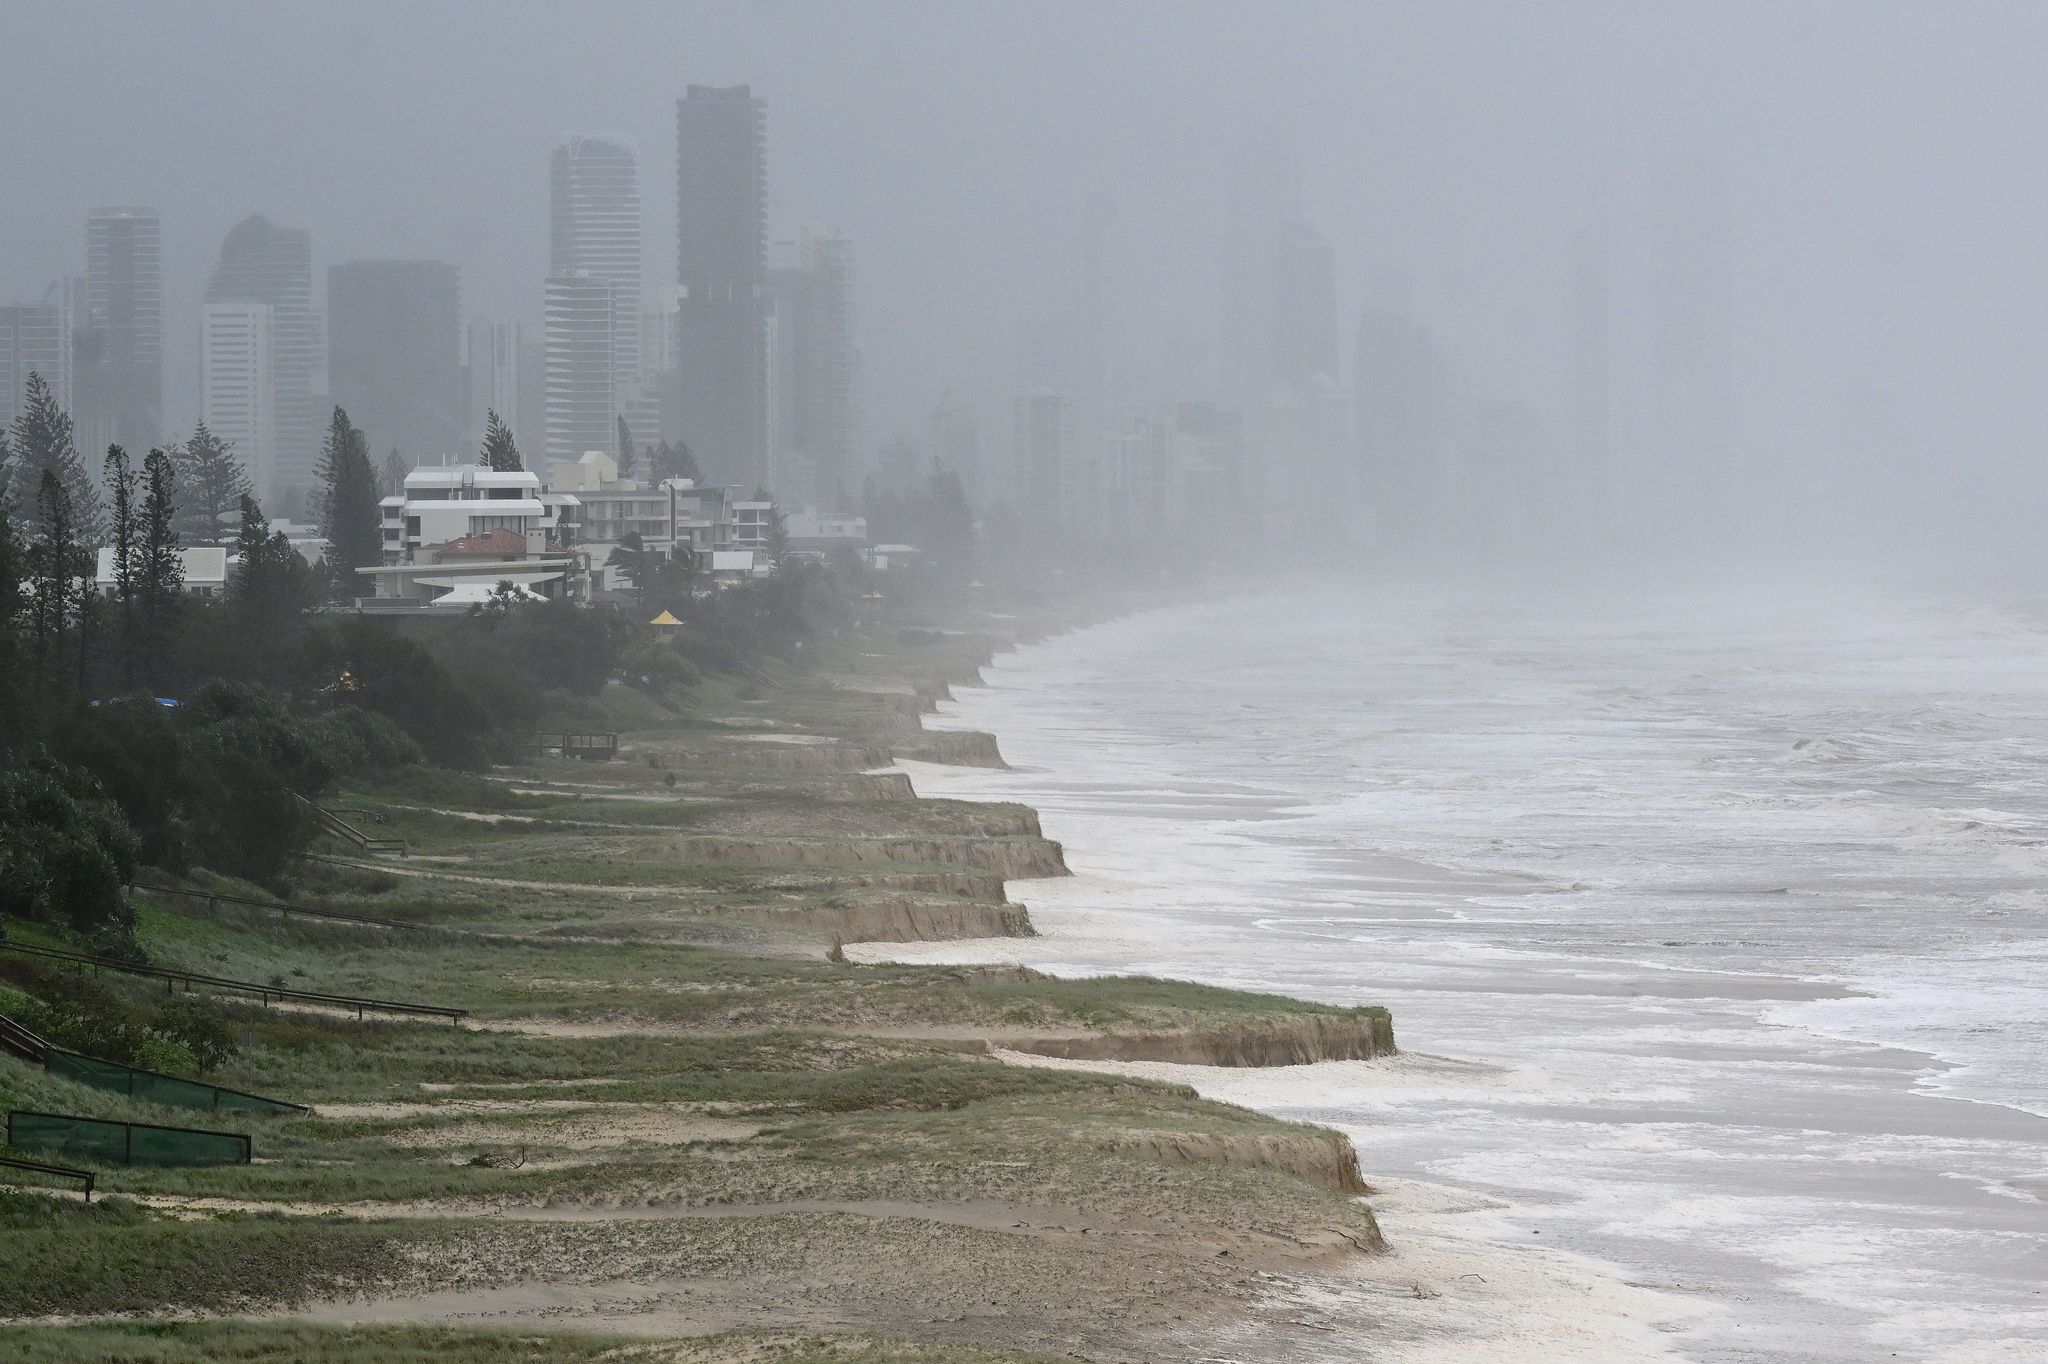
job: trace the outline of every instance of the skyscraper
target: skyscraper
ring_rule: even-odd
[[[792,242],[777,243],[766,287],[772,311],[770,454],[767,481],[781,500],[792,505],[844,506],[853,444],[855,358],[852,331],[852,245],[845,237],[815,229]]]
[[[749,485],[766,480],[767,364],[764,301],[766,254],[765,104],[745,86],[720,88],[692,85],[677,105],[678,227],[677,369],[663,404],[663,433],[687,441],[710,482]]]
[[[618,368],[613,349],[617,341],[617,286],[609,279],[584,271],[549,276],[545,283],[545,449],[547,460],[572,461],[591,450],[612,451],[616,444]]]
[[[613,334],[608,347],[612,368],[613,413],[653,425],[654,406],[643,403],[640,356],[640,315],[643,271],[640,197],[635,157],[622,138],[579,135],[556,148],[550,163],[550,277],[585,275],[611,282],[613,289]],[[567,355],[553,341],[549,353]],[[615,439],[609,436],[600,448],[610,448]],[[579,371],[587,366],[587,359],[574,362]]]
[[[24,390],[31,373],[39,374],[51,389],[54,399],[68,411],[72,404],[70,325],[65,306],[53,295],[40,303],[0,306],[0,429],[10,425],[21,409]],[[17,496],[34,497],[32,489]]]
[[[146,449],[162,439],[162,310],[161,223],[155,210],[144,207],[94,208],[87,217],[85,306],[74,320],[75,384],[79,420],[135,451]]]
[[[486,429],[488,414],[493,411],[538,453],[545,446],[544,426],[523,430],[526,396],[523,392],[521,366],[522,337],[519,323],[471,319],[467,331],[467,362],[468,408],[465,428],[467,445],[479,445]]]
[[[203,304],[201,322],[201,418],[215,437],[227,443],[250,477],[258,498],[269,504],[278,499],[275,360],[272,306],[258,301],[238,300]]]
[[[427,260],[353,261],[329,267],[327,296],[329,376],[332,401],[347,411],[354,425],[363,431],[378,462],[394,447],[413,465],[457,453],[463,443],[467,401],[460,368],[461,324],[459,269],[452,264]]]
[[[1034,528],[1041,531],[1066,525],[1070,510],[1074,458],[1071,402],[1062,394],[1045,389],[1017,396],[1014,413],[1013,477],[1019,511]]]
[[[1282,397],[1303,399],[1313,395],[1321,384],[1334,379],[1338,372],[1334,251],[1327,239],[1304,223],[1293,221],[1282,224],[1274,235],[1272,286],[1268,324],[1268,378]]]
[[[269,306],[269,376],[274,447],[270,453],[266,496],[275,503],[287,504],[313,491],[321,442],[327,423],[323,405],[323,327],[313,306],[310,235],[306,229],[281,226],[259,213],[242,221],[227,235],[205,295],[205,303],[259,303]],[[272,511],[290,510],[281,504]]]

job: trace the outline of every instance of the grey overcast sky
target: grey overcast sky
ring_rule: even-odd
[[[1747,3],[1066,3],[710,3],[343,0],[326,4],[3,0],[0,15],[0,295],[19,299],[82,267],[82,217],[93,203],[149,202],[165,213],[171,412],[189,414],[196,297],[224,230],[257,209],[313,229],[317,265],[363,256],[426,255],[459,262],[470,312],[534,321],[546,254],[546,156],[568,132],[623,132],[641,154],[649,281],[673,274],[673,102],[686,84],[750,82],[768,100],[772,228],[828,222],[857,240],[868,443],[919,424],[945,389],[969,396],[1000,441],[1015,322],[1070,306],[1082,205],[1110,199],[1109,364],[1150,389],[1197,392],[1214,342],[1225,165],[1243,145],[1290,145],[1300,168],[1303,214],[1336,245],[1346,343],[1369,281],[1398,278],[1480,387],[1558,411],[1565,243],[1593,184],[1618,192],[1671,175],[1713,174],[1725,184],[1735,243],[1734,329],[1739,438],[1747,459],[1805,496],[1854,472],[2038,510],[2048,344],[2046,4]]]

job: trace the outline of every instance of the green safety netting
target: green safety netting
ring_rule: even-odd
[[[46,1069],[52,1075],[149,1101],[185,1107],[267,1113],[303,1111],[298,1105],[222,1088],[215,1085],[128,1066],[52,1048],[47,1056]]]
[[[83,1159],[128,1164],[173,1165],[204,1165],[248,1163],[251,1153],[251,1139],[243,1134],[177,1128],[17,1110],[7,1114],[7,1142],[15,1148],[59,1153]]]

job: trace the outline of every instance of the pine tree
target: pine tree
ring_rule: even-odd
[[[124,450],[118,444],[109,446],[103,467],[103,482],[111,501],[110,537],[111,541],[116,624],[119,639],[122,685],[133,684],[136,646],[135,608],[139,561],[138,549],[139,533],[135,497],[139,481]]]
[[[30,620],[38,686],[53,674],[62,654],[65,633],[75,622],[78,639],[78,680],[81,691],[87,685],[93,586],[85,567],[86,553],[77,537],[71,501],[60,476],[46,468],[40,473],[36,513],[39,534],[26,555],[33,593]]]
[[[198,541],[217,542],[224,534],[241,498],[252,491],[250,479],[240,462],[233,454],[231,444],[216,437],[202,420],[184,445],[170,451],[184,495],[179,524],[180,531]]]
[[[671,457],[672,477],[687,479],[701,485],[703,477],[693,452],[687,442],[678,437]]]
[[[635,461],[635,449],[630,428],[624,417],[620,416],[616,419],[617,425],[617,456],[618,474],[621,479],[632,477]]]
[[[137,520],[138,542],[135,548],[139,640],[145,678],[153,685],[160,681],[182,594],[183,564],[175,522],[176,516],[175,474],[172,460],[163,449],[152,449],[144,461],[142,509]]]
[[[503,473],[523,470],[523,460],[516,446],[513,434],[494,410],[487,410],[487,428],[481,452],[481,462],[489,469]]]
[[[326,561],[332,581],[332,591],[337,601],[356,595],[361,584],[355,570],[377,564],[382,556],[382,535],[376,483],[364,434],[351,424],[344,410],[336,406],[322,455],[318,504],[321,532],[327,543]]]
[[[385,496],[403,496],[405,479],[413,467],[404,458],[395,446],[387,456],[383,466],[383,492]]]
[[[96,544],[100,529],[99,499],[75,446],[72,420],[56,402],[42,375],[32,370],[24,387],[22,407],[15,418],[11,432],[15,463],[25,479],[39,482],[41,473],[52,473],[62,485],[71,521],[68,529],[79,544]],[[31,523],[32,530],[41,531],[44,503],[39,486]]]

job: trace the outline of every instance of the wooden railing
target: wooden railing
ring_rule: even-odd
[[[465,1009],[423,1003],[352,997],[212,976],[153,965],[26,944],[0,938],[0,951],[68,962],[85,967],[164,980],[171,991],[180,984],[254,996],[267,1005],[274,1000],[316,1004],[355,1011],[359,1019],[369,1012],[439,1017],[457,1021],[468,1016]]]

